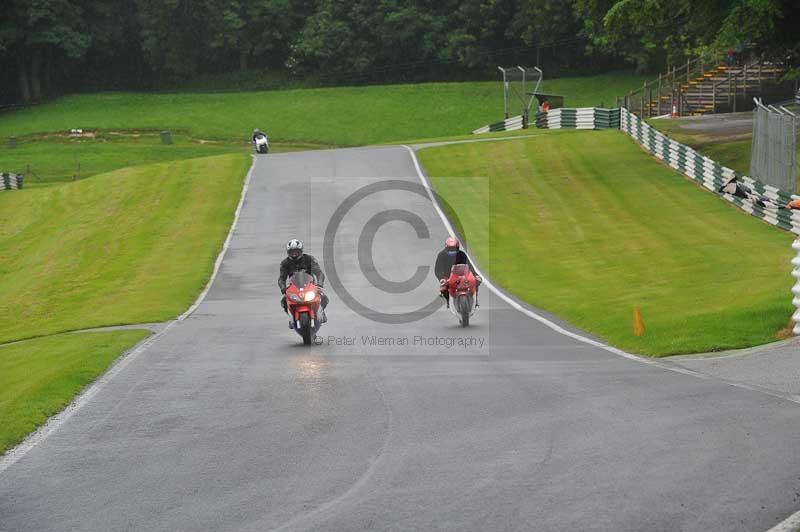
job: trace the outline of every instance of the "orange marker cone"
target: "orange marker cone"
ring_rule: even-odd
[[[637,337],[642,337],[645,331],[645,326],[641,314],[640,310],[638,306],[634,306],[633,325],[633,335]]]

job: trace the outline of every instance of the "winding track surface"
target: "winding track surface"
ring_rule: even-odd
[[[320,257],[326,225],[343,198],[364,185],[391,178],[417,183],[415,170],[406,149],[389,147],[273,155],[259,158],[232,242],[208,295],[191,317],[175,325],[123,369],[67,422],[0,475],[0,531],[71,531],[469,530],[764,531],[797,509],[800,484],[800,405],[776,397],[636,362],[563,336],[512,309],[486,291],[473,328],[462,330],[443,308],[421,321],[389,326],[356,314],[331,290],[330,322],[322,329],[323,345],[304,349],[279,310],[275,277],[288,237],[304,238],[310,252]],[[428,224],[431,239],[419,238],[405,222],[388,222],[378,230],[374,244],[376,271],[395,282],[412,276],[418,265],[430,263],[446,234],[431,204],[419,195],[397,190],[369,195],[345,217],[336,238],[334,255],[343,286],[364,303],[383,313],[407,311],[430,299],[436,284],[432,277],[410,294],[387,294],[371,286],[358,266],[356,248],[362,227],[375,213],[392,208],[413,211]],[[414,335],[484,339],[482,348],[413,345]],[[363,346],[361,335],[408,338],[412,345]],[[337,345],[327,336],[355,338],[355,346]]]

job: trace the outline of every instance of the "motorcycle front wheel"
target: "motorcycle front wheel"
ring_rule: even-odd
[[[460,324],[464,327],[468,327],[472,310],[473,301],[471,296],[457,296],[453,302],[459,318]]]
[[[308,313],[303,313],[300,317],[300,324],[299,331],[302,337],[304,345],[311,345],[312,337],[312,329]]]

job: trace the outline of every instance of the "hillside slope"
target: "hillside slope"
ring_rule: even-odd
[[[792,315],[790,274],[791,235],[764,224],[706,192],[647,155],[620,131],[542,131],[540,136],[525,139],[446,146],[422,150],[419,155],[437,189],[457,213],[468,235],[486,233],[489,237],[469,241],[480,262],[500,284],[533,305],[555,313],[574,324],[626,350],[661,355],[744,347],[773,341]],[[640,306],[646,326],[646,335],[637,339],[631,332],[634,305]]]
[[[22,136],[74,128],[116,130],[169,130],[186,132],[203,139],[246,140],[255,126],[267,131],[275,141],[316,143],[341,146],[381,143],[413,138],[435,137],[464,134],[481,125],[502,119],[503,95],[501,82],[466,82],[287,90],[262,92],[157,94],[113,93],[68,96],[51,103],[0,116],[0,139],[13,135]],[[568,106],[613,105],[615,97],[640,84],[640,76],[615,73],[586,77],[545,80],[541,90],[564,95]]]

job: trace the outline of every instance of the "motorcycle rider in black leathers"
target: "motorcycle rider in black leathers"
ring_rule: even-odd
[[[445,284],[450,276],[452,267],[457,264],[467,264],[475,277],[477,282],[476,291],[476,295],[482,280],[477,274],[466,253],[460,249],[460,243],[456,238],[450,237],[445,241],[445,247],[437,256],[434,268],[434,272],[441,285]],[[449,309],[449,292],[445,290],[441,293],[444,298]],[[476,296],[476,307],[478,306]]]
[[[317,261],[314,257],[303,252],[303,244],[300,240],[292,239],[287,243],[286,247],[288,257],[281,262],[278,284],[282,294],[281,303],[284,312],[287,312],[287,306],[285,294],[287,280],[294,272],[303,271],[314,276],[316,280],[316,284],[320,290],[322,313],[322,324],[327,321],[325,309],[329,301],[329,299],[322,289],[325,281],[325,276]]]

